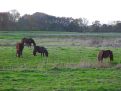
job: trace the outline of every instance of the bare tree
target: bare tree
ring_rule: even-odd
[[[0,29],[3,30],[1,29],[6,29],[8,27],[9,23],[9,15],[11,15],[7,12],[1,12],[0,15]]]
[[[13,22],[17,22],[20,17],[20,13],[18,11],[14,9],[14,10],[9,11],[10,15],[11,15],[11,19]]]

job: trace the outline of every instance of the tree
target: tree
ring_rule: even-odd
[[[12,20],[10,21],[17,22],[20,17],[20,13],[16,10],[15,9],[10,11],[9,12],[11,16],[10,19]]]
[[[121,21],[118,21],[114,27],[114,31],[117,32],[121,32]]]
[[[10,22],[9,17],[10,16],[9,12],[1,12],[0,15],[0,28],[1,30],[9,28],[8,27]]]
[[[100,28],[101,26],[100,21],[96,20],[97,21],[92,22],[91,29],[92,32],[100,32]]]
[[[109,30],[108,25],[107,24],[103,24],[101,27],[101,32],[108,32]]]

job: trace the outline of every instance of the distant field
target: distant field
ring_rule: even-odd
[[[48,37],[98,37],[103,38],[108,37],[106,38],[110,37],[108,38],[115,37],[113,38],[117,37],[121,37],[121,33],[85,33],[71,32],[62,32],[48,31],[34,31],[36,32],[32,31],[0,31],[0,39],[9,38],[14,38],[15,39],[23,37],[36,37],[34,38],[39,37],[45,37],[43,36]]]
[[[32,31],[0,31],[0,46],[15,46],[16,42],[18,42],[24,37],[30,37],[34,38],[36,42],[38,45],[47,46],[82,46],[86,47],[84,46],[93,47],[121,47],[121,33],[85,33],[69,32],[58,32],[42,31],[34,31],[36,32]]]
[[[2,31],[1,33],[0,31],[0,91],[121,91],[121,47],[120,49],[121,41],[121,34],[117,33],[106,33],[102,34],[92,33],[91,34],[87,33],[83,33],[69,32],[49,32],[37,31],[31,32],[33,31],[28,31],[24,32],[24,31],[19,32],[15,31],[11,32],[7,31],[6,32]],[[18,59],[15,55],[16,52],[15,47],[16,42],[18,42],[24,37],[31,37],[36,41],[37,45],[41,46],[45,46],[48,50],[49,54],[48,58],[41,57],[39,53],[35,58],[32,54],[33,48],[29,48],[25,46],[23,53],[23,57]],[[110,64],[109,59],[105,59],[103,64],[98,64],[97,59],[97,53],[98,53],[100,49],[109,49],[113,51],[114,55],[114,61]]]

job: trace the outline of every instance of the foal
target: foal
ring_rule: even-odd
[[[35,46],[34,47],[33,54],[35,57],[37,52],[42,54],[41,55],[41,56],[45,56],[48,57],[48,52],[46,48],[45,47]]]
[[[18,57],[22,56],[22,52],[24,48],[24,43],[22,42],[20,42],[16,44],[16,56]]]

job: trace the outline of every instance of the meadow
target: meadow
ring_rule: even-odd
[[[101,34],[95,33],[87,33],[65,32],[59,32],[37,31],[1,31],[0,34],[0,91],[121,91],[121,38],[121,34],[119,33],[99,33]],[[36,57],[32,55],[33,47],[29,48],[26,46],[24,47],[23,56],[24,57],[18,58],[16,57],[16,53],[15,44],[20,41],[23,37],[32,37],[35,41],[37,45],[46,47],[49,53],[49,57],[47,58],[43,57],[39,54],[38,53]],[[108,58],[104,60],[104,64],[99,64],[97,60],[97,53],[98,53],[100,49],[109,49],[113,51],[114,55],[114,62],[110,63]]]

